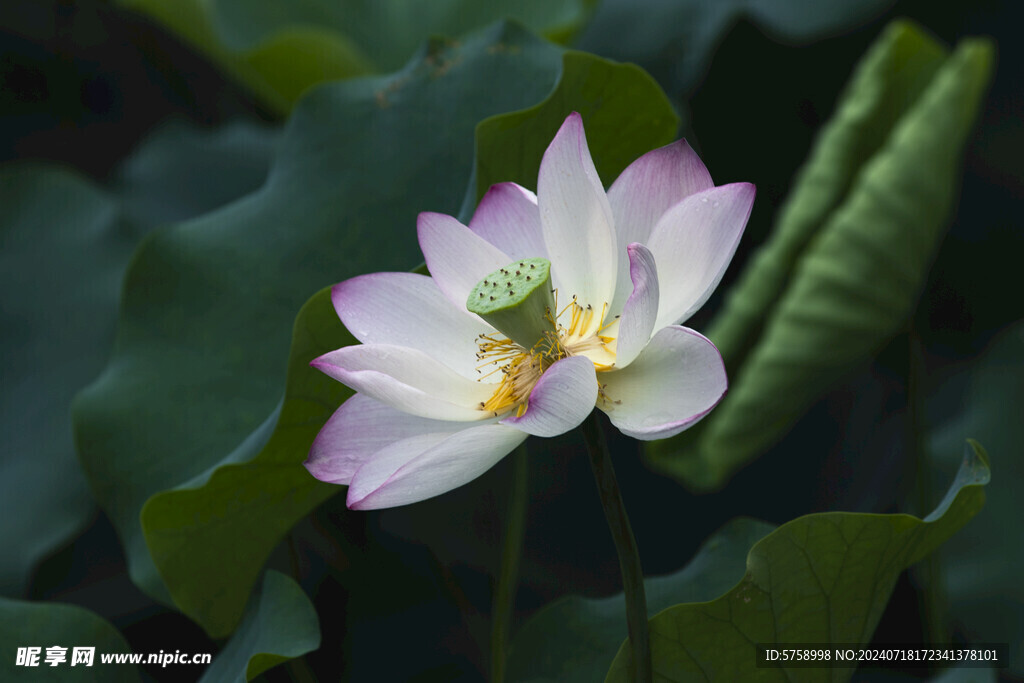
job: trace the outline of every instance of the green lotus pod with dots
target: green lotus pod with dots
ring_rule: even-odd
[[[467,310],[478,315],[525,349],[530,349],[548,332],[553,330],[554,302],[550,279],[550,262],[543,258],[529,258],[516,261],[488,275],[473,288],[467,299]]]

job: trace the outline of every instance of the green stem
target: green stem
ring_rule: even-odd
[[[491,639],[491,683],[504,683],[506,677],[507,645],[514,609],[516,589],[525,530],[528,490],[528,463],[525,441],[512,456],[512,475],[507,512],[506,529],[503,540],[501,564],[493,601]]]
[[[652,683],[652,665],[642,568],[635,539],[623,502],[598,414],[596,409],[581,426],[604,511],[617,551],[625,595],[627,624],[632,653],[633,670],[635,683]]]

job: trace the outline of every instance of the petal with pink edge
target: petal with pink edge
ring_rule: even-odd
[[[623,370],[601,374],[600,380],[611,403],[599,402],[598,406],[607,413],[612,423],[626,435],[642,440],[664,439],[679,433],[702,419],[724,396],[728,385],[724,365],[718,350],[707,338],[688,328],[672,326],[659,331],[632,364]]]
[[[714,186],[710,175],[701,160],[684,139],[651,151],[636,160],[623,171],[608,190],[608,198],[614,219],[618,253],[622,254],[628,244],[635,242],[647,244],[653,230],[659,219],[670,208],[690,195],[709,189]],[[620,261],[616,292],[612,310],[617,312],[631,292],[627,263]]]
[[[755,187],[747,182],[717,187],[688,197],[668,210],[658,222],[647,244],[659,265],[661,296],[656,329],[684,321],[704,304],[721,279],[735,252],[751,211],[755,193]]]
[[[511,260],[538,257],[547,258],[547,251],[544,241],[536,195],[513,182],[494,184],[482,198],[469,224],[470,229],[509,256]]]
[[[396,441],[421,434],[448,431],[452,432],[472,426],[473,423],[440,421],[417,417],[399,411],[362,394],[355,394],[342,404],[328,420],[318,434],[311,447],[304,465],[311,474],[318,479],[329,483],[348,485],[356,471],[375,453]]]
[[[659,290],[658,273],[653,254],[644,246],[634,242],[627,247],[630,266],[630,278],[633,284],[633,290],[625,305],[619,322],[615,365],[619,369],[623,369],[631,363],[649,342],[657,316],[659,304]]]
[[[528,408],[522,416],[503,419],[500,424],[513,426],[532,435],[550,437],[562,434],[578,426],[592,411],[596,402],[598,389],[594,364],[587,357],[577,356],[559,360],[546,370],[532,390],[528,402]]]
[[[328,353],[311,362],[312,366],[355,390],[401,411],[431,419],[458,421],[476,421],[486,419],[491,416],[479,409],[479,404],[489,399],[497,385],[474,381],[459,374],[421,351],[404,347],[381,344],[347,346]]]
[[[456,309],[429,277],[411,273],[373,273],[346,280],[332,288],[332,300],[339,317],[351,333],[364,344],[388,344],[414,348],[424,352],[466,377],[473,379],[477,376],[475,354],[479,352],[477,336],[493,330],[487,324]]]
[[[453,433],[428,433],[403,439],[386,446],[371,457],[353,476],[348,492],[347,504],[350,508],[362,510],[400,506],[424,500],[457,488],[480,476],[527,438],[527,434],[515,428],[495,423],[467,428]]]
[[[544,154],[540,167],[538,182],[538,201],[544,238],[552,268],[552,277],[563,301],[569,301],[574,294],[582,306],[590,304],[597,310],[610,303],[615,290],[617,255],[611,208],[589,152],[580,115],[574,112],[567,118]]]
[[[513,259],[454,218],[443,214],[426,212],[419,215],[417,224],[418,240],[431,276],[440,289],[458,310],[465,311],[467,316],[472,316],[466,309],[466,301],[473,287],[487,275],[509,264]]]

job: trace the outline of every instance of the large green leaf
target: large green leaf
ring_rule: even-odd
[[[19,601],[0,597],[0,642],[3,646],[3,655],[0,659],[0,680],[50,683],[55,680],[88,683],[138,683],[140,679],[137,667],[127,664],[101,664],[101,654],[129,654],[131,650],[120,633],[104,619],[83,608],[73,605]],[[19,647],[39,647],[38,667],[18,666],[16,654]],[[71,666],[74,647],[95,647],[92,667],[81,663]],[[47,648],[55,646],[66,648],[65,661],[52,666],[46,663]]]
[[[822,136],[784,214],[779,231],[731,298],[708,336],[721,344],[733,377],[730,394],[698,430],[649,446],[652,463],[700,488],[717,488],[737,469],[774,443],[831,384],[869,359],[903,326],[917,298],[945,226],[957,186],[961,152],[990,76],[993,48],[988,40],[967,40],[935,71],[936,48],[911,27],[900,23],[888,31],[860,69],[833,123]],[[881,135],[877,127],[887,123],[892,127]]]
[[[547,606],[529,620],[516,635],[510,652],[508,673],[510,680],[537,683],[589,683],[600,680],[608,670],[616,650],[626,635],[625,602],[622,593],[605,599],[591,599],[569,596]],[[652,616],[676,603],[710,601],[736,585],[743,577],[743,563],[749,548],[775,528],[772,524],[740,517],[728,523],[709,538],[686,567],[673,575],[645,579],[648,614]]]
[[[330,300],[330,288],[325,288],[309,300],[298,313],[292,338],[285,395],[281,405],[244,442],[216,466],[183,486],[153,495],[141,509],[142,529],[151,553],[179,607],[209,629],[224,632],[231,628],[230,622],[258,576],[269,552],[298,519],[339,489],[314,480],[301,465],[309,445],[334,408],[352,393],[347,387],[308,367],[310,359],[354,342],[337,317]]]
[[[338,488],[316,483],[301,466],[314,433],[344,396],[344,389],[305,366],[311,358],[346,340],[323,292],[298,317],[283,404],[289,325],[309,293],[342,279],[371,270],[403,270],[420,261],[414,238],[415,214],[426,209],[453,213],[466,191],[473,165],[473,132],[478,120],[541,102],[562,74],[562,51],[511,25],[498,25],[456,44],[435,41],[407,68],[393,76],[322,86],[303,99],[289,122],[266,184],[257,192],[218,211],[160,233],[139,251],[128,275],[114,360],[76,404],[76,436],[94,491],[116,525],[126,547],[133,580],[154,597],[174,603],[216,637],[234,628],[265,558],[291,525]],[[643,116],[664,132],[670,106],[648,79],[652,94]],[[617,112],[623,124],[639,117],[629,97],[606,97],[605,106]],[[527,141],[538,159],[549,141],[539,135]],[[601,60],[591,57],[566,68],[588,68]],[[635,143],[634,157],[646,151],[647,137]],[[584,110],[593,104],[582,97],[570,105]],[[598,149],[607,142],[600,134],[592,143]]]
[[[142,231],[125,221],[112,197],[75,174],[55,167],[19,164],[0,169],[0,311],[0,374],[3,378],[3,391],[0,395],[0,496],[6,513],[0,523],[0,594],[21,595],[36,562],[83,527],[95,510],[75,455],[71,436],[70,407],[73,395],[103,368],[113,336],[120,281],[129,256]]]
[[[802,0],[632,0],[604,0],[580,39],[579,48],[623,61],[635,62],[651,72],[669,91],[687,94],[698,86],[707,71],[715,51],[727,32],[739,19],[749,20],[777,38],[790,43],[805,43],[863,24],[882,13],[895,0],[833,0],[829,2],[809,3]]]
[[[818,513],[788,522],[756,543],[748,552],[745,577],[729,591],[711,602],[679,604],[650,619],[652,655],[656,680],[672,682],[718,680],[787,681],[791,674],[782,668],[756,668],[756,643],[869,643],[900,573],[933,551],[981,510],[985,497],[983,487],[991,478],[984,449],[971,441],[959,471],[945,498],[925,519],[903,514]],[[799,669],[801,681],[845,681],[853,674],[853,669]],[[628,642],[622,644],[609,672],[607,681],[629,681],[631,668]]]
[[[290,577],[275,571],[267,571],[260,590],[254,593],[238,628],[229,641],[204,673],[199,683],[246,683],[264,671],[289,659],[301,656],[318,648],[321,640],[318,619],[314,607],[300,587]]]
[[[982,518],[986,521],[969,535],[957,536],[942,548],[940,570],[943,586],[939,589],[948,603],[949,615],[955,627],[975,642],[1007,642],[1011,643],[1010,664],[1015,675],[1024,675],[1024,587],[1020,579],[1019,567],[1024,566],[1024,557],[1018,520],[1024,518],[1024,504],[1020,492],[1024,486],[1024,460],[1018,456],[1009,458],[999,469],[999,476],[987,492],[988,501]],[[974,434],[995,452],[1020,453],[1024,437],[1024,424],[1020,419],[1021,407],[1024,403],[1024,322],[1017,322],[1002,333],[979,358],[966,367],[957,368],[927,398],[930,408],[929,460],[941,474],[956,468],[956,462],[949,456],[957,432]]]
[[[111,188],[104,191],[67,170],[36,164],[11,165],[0,171],[0,231],[4,322],[0,328],[4,384],[0,422],[0,497],[12,512],[0,526],[0,544],[9,549],[0,561],[0,594],[22,594],[33,564],[79,529],[95,510],[74,452],[70,420],[70,399],[104,367],[113,341],[122,278],[134,247],[148,229],[162,223],[207,212],[259,187],[265,178],[276,134],[272,129],[240,124],[209,132],[174,123],[153,133],[122,165]]]
[[[307,88],[324,81],[392,71],[402,66],[423,40],[432,35],[460,36],[476,28],[506,17],[517,19],[530,29],[553,38],[566,39],[581,25],[588,13],[591,0],[526,0],[510,8],[503,2],[471,0],[437,0],[428,3],[417,0],[350,0],[343,2],[328,0],[303,0],[285,3],[270,0],[180,0],[171,4],[160,0],[119,0],[124,5],[153,16],[208,55],[234,77],[247,85],[270,105],[286,113]]]

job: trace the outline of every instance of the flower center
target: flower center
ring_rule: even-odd
[[[604,302],[599,313],[591,304],[581,305],[575,296],[562,308],[557,307],[558,292],[550,287],[550,264],[544,259],[524,259],[492,273],[479,282],[468,297],[467,308],[482,317],[503,334],[482,334],[477,338],[480,382],[500,372],[502,376],[494,393],[488,401],[480,403],[480,408],[497,416],[514,408],[518,417],[526,411],[530,394],[545,371],[557,361],[570,356],[583,355],[590,359],[599,373],[614,368],[618,316],[605,324],[608,304]],[[607,400],[603,387],[599,387],[599,400]]]

